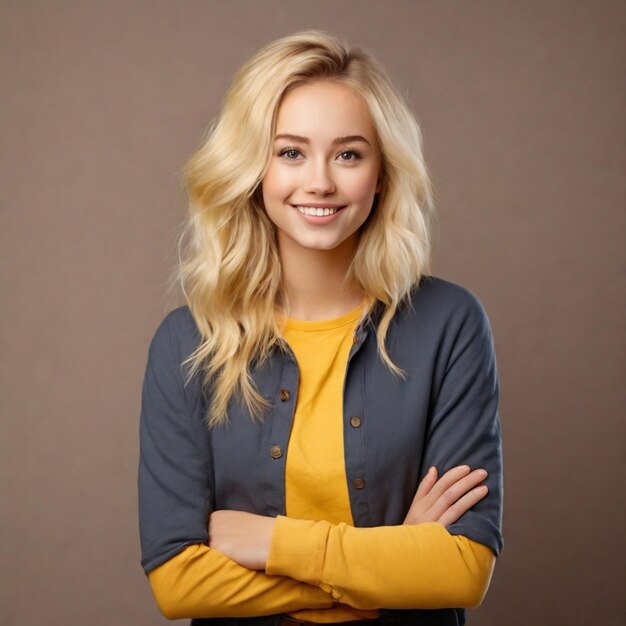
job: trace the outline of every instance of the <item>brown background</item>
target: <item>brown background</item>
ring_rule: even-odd
[[[410,102],[423,129],[426,155],[438,193],[439,229],[433,273],[469,287],[483,302],[493,326],[501,380],[505,467],[504,548],[483,606],[469,614],[471,625],[618,625],[624,617],[624,430],[624,254],[624,58],[625,3],[617,1],[407,1],[367,2],[239,1],[2,2],[1,29],[3,95],[2,238],[2,530],[0,621],[5,626],[40,624],[143,625],[163,623],[139,564],[136,495],[139,399],[148,343],[163,315],[180,302],[165,290],[174,259],[174,237],[185,207],[176,174],[214,114],[235,70],[265,42],[307,27],[321,28],[369,48],[379,57]]]

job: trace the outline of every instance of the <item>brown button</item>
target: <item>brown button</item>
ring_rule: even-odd
[[[361,423],[361,418],[357,416],[354,416],[350,418],[350,423],[352,427],[356,428],[360,427]]]
[[[285,389],[281,389],[280,392],[280,397],[281,401],[286,401],[290,398],[290,394],[289,390]]]
[[[365,482],[363,478],[356,478],[355,480],[354,478],[353,484],[356,489],[361,489],[365,486]]]
[[[282,456],[283,452],[281,447],[277,445],[273,445],[270,449],[270,454],[274,459],[278,459]]]
[[[353,337],[353,344],[357,344],[359,342],[359,338],[358,334],[355,333]]]

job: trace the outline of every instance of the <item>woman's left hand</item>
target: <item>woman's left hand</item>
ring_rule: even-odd
[[[234,510],[217,510],[210,515],[208,531],[209,535],[208,545],[248,569],[265,570],[267,561],[275,518]]]

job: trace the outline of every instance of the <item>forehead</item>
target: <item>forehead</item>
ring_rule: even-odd
[[[279,107],[277,116],[276,133],[288,133],[323,139],[340,135],[363,135],[369,139],[374,139],[376,132],[367,105],[362,97],[344,85],[324,80],[296,86],[285,95]]]

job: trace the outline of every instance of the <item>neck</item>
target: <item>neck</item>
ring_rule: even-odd
[[[355,241],[348,240],[333,250],[320,250],[303,248],[284,241],[279,242],[279,250],[283,272],[283,286],[287,299],[284,314],[292,318],[302,320],[322,320],[340,316],[353,310],[362,302],[363,293],[354,282],[344,281],[355,250]]]

